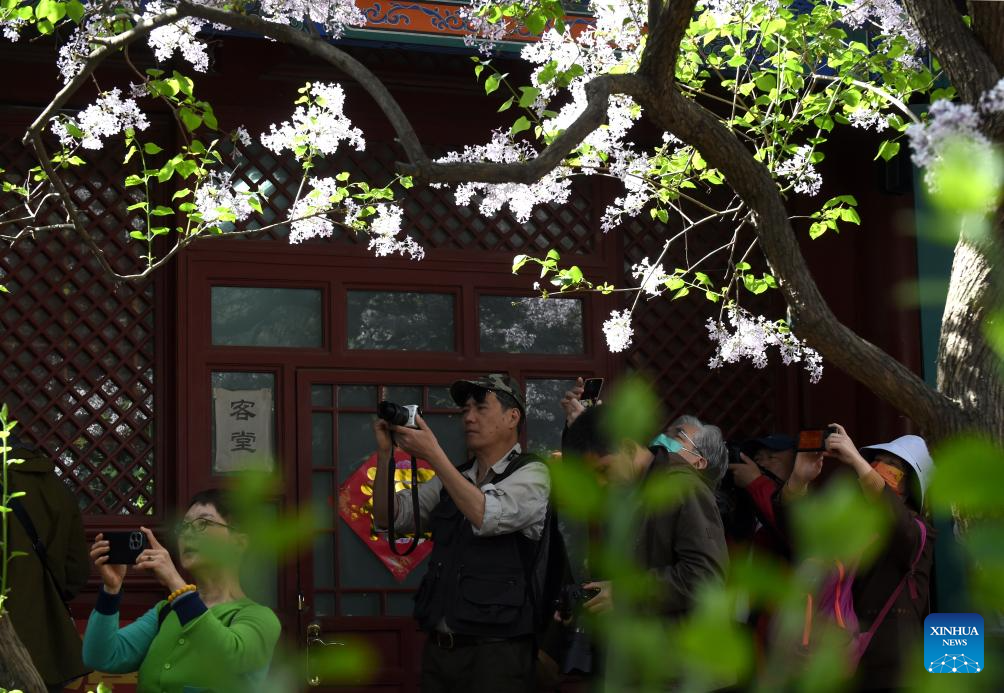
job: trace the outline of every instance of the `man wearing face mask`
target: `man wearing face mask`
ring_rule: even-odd
[[[604,407],[598,404],[577,416],[569,427],[563,442],[563,454],[580,458],[591,464],[599,476],[610,483],[645,485],[660,474],[675,475],[692,481],[689,492],[673,507],[647,512],[641,519],[637,547],[638,560],[658,581],[660,588],[655,610],[670,618],[679,618],[691,609],[700,586],[706,581],[723,582],[728,563],[728,553],[714,492],[726,469],[727,453],[720,429],[703,423],[694,416],[681,416],[646,448],[629,441],[615,441],[605,432],[601,422]],[[586,588],[599,588],[601,592],[584,605],[589,611],[602,612],[615,608],[613,587],[609,581],[586,583]]]
[[[862,633],[870,628],[906,575],[908,588],[901,591],[877,629],[858,666],[859,686],[862,690],[889,689],[903,685],[903,674],[912,665],[904,661],[917,647],[925,619],[930,611],[929,596],[935,533],[925,513],[924,500],[933,464],[924,439],[913,435],[903,436],[889,442],[857,449],[843,427],[833,423],[837,431],[826,438],[826,453],[798,453],[795,468],[784,489],[785,500],[805,494],[809,484],[820,474],[824,456],[837,460],[855,471],[864,494],[878,502],[883,502],[891,509],[894,520],[884,548],[868,569],[856,575],[853,587],[854,605]],[[916,519],[925,524],[923,531]]]

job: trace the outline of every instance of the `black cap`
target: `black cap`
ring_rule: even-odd
[[[454,382],[450,388],[451,397],[457,405],[463,408],[475,388],[510,395],[515,401],[521,413],[525,418],[525,400],[522,392],[516,381],[506,374],[492,373],[473,380],[459,380]]]

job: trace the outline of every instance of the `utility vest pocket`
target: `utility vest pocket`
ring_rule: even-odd
[[[456,602],[454,613],[456,620],[474,624],[504,625],[514,623],[519,616],[526,598],[525,576],[519,574],[490,576],[486,575],[466,575],[460,574],[458,582],[459,597]]]

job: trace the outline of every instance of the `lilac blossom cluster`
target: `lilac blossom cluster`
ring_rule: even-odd
[[[402,232],[402,221],[403,209],[396,205],[383,205],[378,207],[376,217],[371,223],[369,231],[370,237],[368,248],[378,257],[396,254],[409,257],[414,260],[420,260],[424,258],[424,249],[413,238]]]
[[[521,58],[536,66],[531,76],[532,83],[540,92],[534,107],[541,118],[544,133],[555,133],[566,129],[583,111],[587,104],[586,85],[597,76],[615,71],[633,71],[638,67],[644,42],[644,33],[648,4],[643,0],[597,0],[590,4],[596,23],[575,36],[569,31],[560,33],[553,29],[544,33],[539,41],[528,44],[521,50]],[[581,166],[601,165],[600,152],[613,156],[626,146],[624,140],[629,130],[641,115],[641,108],[629,96],[615,95],[610,98],[605,126],[594,130],[584,141],[579,150]],[[581,67],[582,73],[572,79],[567,88],[569,99],[553,117],[544,118],[545,107],[562,89],[557,79],[544,80],[542,76],[553,69],[559,74],[568,72],[574,66]]]
[[[290,225],[289,242],[295,244],[315,238],[328,238],[334,233],[334,222],[326,215],[333,210],[335,202],[345,197],[345,192],[339,181],[331,177],[309,179],[311,190],[295,202],[289,213]],[[349,201],[345,206],[345,219],[343,223],[347,226],[353,226],[360,208]]]
[[[476,195],[480,195],[479,210],[485,217],[491,217],[507,205],[519,224],[528,222],[534,207],[539,204],[551,203],[564,204],[570,195],[570,181],[567,168],[558,166],[534,184],[511,183],[493,184],[471,182],[459,184],[455,191],[457,205],[470,205]],[[445,162],[476,162],[487,161],[506,164],[528,160],[536,156],[537,152],[527,142],[515,142],[507,132],[496,129],[488,145],[466,146],[462,152],[452,152],[438,161]]]
[[[853,0],[848,4],[838,1],[834,3],[841,7],[841,19],[853,28],[875,28],[883,35],[891,37],[904,37],[913,51],[900,57],[899,61],[908,67],[918,65],[916,53],[926,46],[923,37],[899,0]]]
[[[614,353],[624,351],[630,346],[634,333],[631,321],[631,310],[626,309],[621,311],[614,310],[603,324],[602,328],[610,351]]]
[[[195,194],[194,203],[205,225],[210,226],[218,224],[222,216],[232,214],[238,222],[243,221],[252,215],[253,209],[250,203],[250,196],[248,192],[242,192],[235,189],[233,183],[233,173],[211,172],[201,183]]]
[[[726,363],[736,363],[743,359],[749,359],[757,369],[765,367],[768,360],[768,349],[775,347],[779,350],[782,361],[785,365],[801,362],[808,373],[811,383],[817,383],[822,375],[822,358],[816,351],[806,345],[785,328],[783,321],[770,321],[763,316],[756,316],[744,309],[733,305],[726,310],[728,326],[724,321],[709,318],[706,325],[710,340],[716,344],[716,351],[709,361],[709,368],[717,368]]]
[[[122,98],[121,92],[117,87],[100,95],[97,100],[80,112],[76,118],[53,119],[51,129],[59,138],[62,145],[70,148],[80,146],[86,149],[101,149],[104,138],[116,135],[128,129],[143,130],[150,126],[146,116],[140,109],[133,98]],[[81,132],[82,136],[72,135],[68,127],[69,124]]]
[[[967,140],[980,147],[991,147],[990,141],[981,130],[995,114],[1004,113],[1004,78],[982,95],[975,106],[965,103],[956,103],[946,99],[938,100],[931,105],[926,123],[909,125],[907,133],[911,146],[913,164],[927,170],[925,177],[928,185],[933,187],[935,183],[930,174],[934,165],[940,161],[946,147],[960,140]]]
[[[777,165],[775,169],[776,175],[787,179],[789,183],[793,185],[796,192],[814,196],[819,192],[822,184],[822,177],[815,168],[810,159],[813,149],[811,145],[803,145],[798,148],[794,154]]]
[[[0,35],[9,42],[17,42],[20,37],[20,30],[29,23],[27,21],[15,17],[5,18],[0,14]]]
[[[312,83],[307,90],[309,104],[297,106],[291,120],[278,125],[271,124],[270,133],[261,135],[261,144],[279,155],[285,148],[295,153],[309,151],[324,154],[334,154],[343,141],[353,146],[357,152],[366,149],[362,132],[351,123],[344,113],[344,91],[340,85],[333,83]]]
[[[260,5],[262,17],[266,19],[295,25],[305,20],[322,25],[325,29],[328,37],[334,39],[340,38],[347,27],[362,26],[366,24],[366,17],[353,0],[262,0]]]
[[[487,8],[498,3],[494,0],[474,0],[469,5],[458,10],[457,15],[466,25],[467,30],[464,35],[464,41],[466,45],[476,47],[482,54],[491,55],[497,43],[503,40],[505,36],[516,28],[515,22],[511,18],[502,17],[496,21],[489,21]],[[518,0],[517,4],[521,5],[525,10],[531,10],[536,4],[535,0]]]
[[[208,71],[209,58],[206,43],[196,36],[211,24],[204,20],[187,17],[154,30],[149,34],[148,42],[158,62],[167,62],[176,52],[198,72]],[[154,19],[175,5],[165,0],[152,0],[144,5],[143,20]],[[203,0],[197,4],[213,7],[223,8],[229,3],[222,1]],[[212,24],[214,29],[224,31],[229,28],[225,25]]]
[[[665,287],[665,281],[669,278],[660,264],[651,264],[648,257],[644,257],[641,262],[632,266],[631,270],[631,274],[635,279],[639,281],[640,289],[650,296],[656,296],[660,295]]]
[[[617,196],[606,209],[601,219],[601,229],[605,232],[612,230],[620,224],[624,217],[631,218],[638,216],[652,200],[657,198],[660,187],[658,181],[653,181],[650,173],[653,169],[658,168],[657,161],[660,157],[668,156],[667,150],[668,146],[680,143],[678,139],[666,131],[663,135],[663,150],[656,154],[650,155],[635,151],[628,145],[613,150],[610,156],[608,166],[610,175],[619,179],[625,187],[625,195]]]

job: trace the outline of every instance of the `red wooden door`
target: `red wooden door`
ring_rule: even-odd
[[[458,410],[449,399],[448,384],[465,374],[445,371],[357,370],[338,371],[302,369],[297,374],[297,481],[301,507],[308,503],[321,510],[321,527],[309,552],[302,555],[298,565],[304,604],[301,622],[301,636],[308,646],[311,684],[322,688],[335,687],[335,677],[317,675],[318,659],[351,641],[369,649],[374,665],[368,675],[343,683],[343,687],[406,692],[418,691],[421,647],[424,639],[411,616],[413,594],[425,571],[425,553],[420,558],[392,556],[387,550],[386,535],[372,533],[368,502],[371,497],[374,444],[371,423],[378,399],[385,398],[400,404],[419,404],[445,451],[456,464],[463,462],[465,452]],[[392,564],[385,565],[378,553]]]

